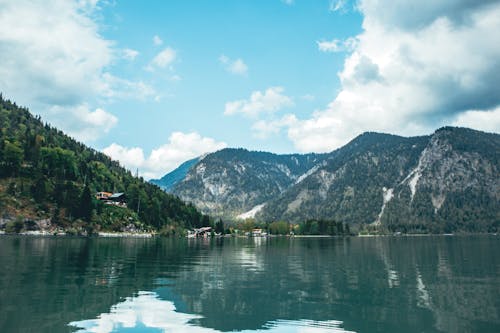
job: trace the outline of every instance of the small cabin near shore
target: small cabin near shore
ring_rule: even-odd
[[[99,200],[108,200],[108,199],[112,194],[113,196],[113,193],[107,192],[97,192],[95,195],[96,199]]]
[[[212,228],[210,227],[201,227],[203,228],[194,229],[194,236],[197,237],[207,237],[211,234],[212,230]]]
[[[127,198],[125,193],[119,192],[120,193],[101,192],[97,192],[95,195],[96,199],[101,201],[105,203],[105,204],[118,206],[122,207],[126,207],[126,202]]]

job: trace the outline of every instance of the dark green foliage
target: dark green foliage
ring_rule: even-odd
[[[215,224],[215,232],[219,234],[224,234],[224,224],[222,220],[223,219],[219,219]]]
[[[19,147],[19,143],[15,142],[5,141],[3,147],[2,155],[3,161],[2,159],[3,174],[11,176],[18,175],[21,165],[23,158],[23,150]]]
[[[333,220],[329,220],[322,219],[318,220],[309,220],[299,225],[298,233],[304,235],[320,235],[343,236],[350,235],[350,230],[349,225]]]
[[[268,230],[270,234],[279,235],[288,235],[290,231],[290,224],[284,221],[276,221],[276,222],[269,223]]]
[[[87,222],[91,221],[93,205],[91,192],[88,186],[85,186],[80,197],[79,212],[78,217],[82,219]]]
[[[33,117],[27,109],[19,107],[10,101],[0,98],[0,181],[4,184],[9,184],[6,189],[9,195],[34,201],[41,207],[45,207],[54,224],[64,224],[63,221],[71,222],[81,219],[93,230],[100,226],[89,223],[101,223],[110,212],[109,207],[94,204],[93,194],[100,191],[115,192],[125,192],[128,199],[127,208],[120,208],[127,217],[135,215],[145,228],[161,229],[164,225],[175,224],[181,228],[190,227],[203,223],[205,218],[191,205],[184,204],[179,198],[165,193],[158,187],[146,182],[141,178],[136,178],[128,171],[105,155],[76,141],[55,128],[41,122],[40,117]],[[3,202],[1,204],[7,208],[10,204]],[[121,221],[123,228],[128,221]]]
[[[287,190],[280,196],[268,202],[256,218],[266,221],[283,220],[297,223],[314,217],[317,221],[305,227],[308,233],[322,233],[319,219],[335,218],[370,233],[398,232],[413,233],[498,232],[500,221],[499,189],[500,135],[461,128],[446,127],[438,130],[432,136],[407,138],[387,134],[365,133],[343,147],[329,154],[324,163],[305,179]],[[384,197],[389,188],[392,194],[391,198],[384,207]]]
[[[418,162],[418,158],[428,141],[426,137],[407,138],[391,135],[375,133],[364,133],[345,146],[329,154],[325,161],[325,165],[319,167],[317,171],[276,198],[267,203],[260,216],[263,220],[277,220],[281,219],[296,222],[312,219],[327,219],[331,218],[353,224],[371,223],[376,220],[383,202],[382,187],[393,188],[400,182]],[[290,202],[302,202],[294,209],[290,209]],[[332,183],[327,187],[328,182]]]
[[[7,223],[5,228],[5,232],[10,233],[19,233],[23,229],[24,225],[23,217],[19,216],[13,221],[11,221]]]

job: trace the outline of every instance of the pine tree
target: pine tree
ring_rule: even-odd
[[[90,222],[92,216],[92,212],[93,206],[91,193],[89,187],[86,185],[82,192],[80,197],[79,216],[81,218],[86,222]]]

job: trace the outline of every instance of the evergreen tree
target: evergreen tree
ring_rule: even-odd
[[[91,192],[88,186],[86,185],[83,190],[80,197],[79,213],[79,217],[83,219],[84,221],[89,222],[91,221],[93,205]]]
[[[224,234],[224,224],[222,220],[222,219],[218,218],[220,219],[216,222],[215,227],[215,232],[217,233]]]

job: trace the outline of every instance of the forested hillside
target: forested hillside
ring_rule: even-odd
[[[453,232],[497,232],[500,227],[500,163],[500,134],[486,133],[465,128],[443,127],[430,136],[406,138],[387,134],[367,133],[361,135],[345,146],[335,151],[325,164],[279,197],[268,202],[257,217],[266,220],[283,219],[298,222],[310,218],[331,218],[364,228],[385,231],[448,233]]]
[[[105,155],[78,142],[50,125],[42,123],[40,117],[35,117],[25,108],[20,107],[0,96],[0,228],[5,228],[9,231],[18,231],[43,227],[51,229],[55,228],[85,233],[96,230],[161,230],[171,232],[193,226],[207,225],[210,218],[199,213],[193,205],[186,205],[180,199],[164,192],[156,186],[136,177]],[[103,204],[95,198],[95,193],[100,191],[125,193],[127,207]]]

